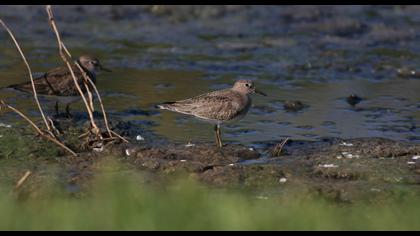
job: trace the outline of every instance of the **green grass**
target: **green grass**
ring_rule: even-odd
[[[416,199],[409,199],[372,205],[361,204],[339,204],[306,195],[293,194],[293,196],[272,196],[267,199],[258,199],[256,195],[235,190],[224,190],[205,187],[197,182],[180,179],[169,185],[151,185],[141,184],[137,175],[98,175],[96,180],[90,183],[90,190],[81,197],[72,197],[54,188],[49,194],[44,194],[24,200],[17,200],[2,187],[0,195],[0,230],[419,230],[420,201]]]

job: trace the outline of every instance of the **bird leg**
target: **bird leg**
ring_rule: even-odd
[[[70,104],[67,104],[66,107],[66,116],[71,118],[72,116],[70,112]]]
[[[56,116],[59,117],[59,108],[58,101],[56,101],[55,106]]]
[[[221,135],[220,125],[215,125],[216,141],[216,143],[220,149],[221,149],[223,145],[222,146]]]
[[[218,127],[216,124],[214,127],[215,136],[216,140],[216,144],[217,146],[219,142],[218,131],[217,133]]]

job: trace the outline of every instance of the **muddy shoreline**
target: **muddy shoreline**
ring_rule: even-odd
[[[258,194],[277,195],[296,189],[307,191],[338,202],[375,201],[397,197],[401,194],[416,194],[420,192],[420,144],[395,141],[383,138],[361,138],[349,139],[327,138],[320,141],[309,141],[289,140],[280,156],[272,156],[273,143],[256,150],[247,146],[227,143],[221,151],[212,143],[176,143],[158,138],[151,133],[144,136],[145,140],[136,140],[136,131],[133,125],[116,122],[114,127],[125,128],[131,140],[130,144],[122,143],[110,145],[101,150],[81,152],[78,157],[64,155],[60,150],[52,151],[55,147],[36,137],[27,130],[14,129],[11,135],[18,135],[29,148],[24,158],[25,151],[9,150],[2,144],[0,156],[4,161],[11,160],[19,164],[1,167],[7,172],[3,176],[3,180],[16,181],[25,169],[30,169],[34,173],[29,182],[19,192],[27,197],[37,196],[39,185],[46,187],[45,181],[59,183],[68,192],[73,195],[82,195],[89,190],[90,181],[103,170],[104,163],[117,162],[116,172],[135,172],[143,174],[145,183],[162,184],[180,176],[194,179],[207,186],[228,189],[240,189]],[[7,131],[11,129],[2,127],[0,131],[4,139]],[[45,149],[50,150],[49,157]]]

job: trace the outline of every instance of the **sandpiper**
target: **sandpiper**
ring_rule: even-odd
[[[58,116],[58,101],[66,103],[66,111],[68,115],[70,115],[69,108],[70,103],[77,101],[80,97],[79,93],[75,85],[69,69],[66,67],[60,67],[53,69],[34,79],[34,82],[37,93],[40,95],[53,97],[57,99],[55,108]],[[92,82],[96,84],[96,74],[101,70],[110,72],[110,70],[103,67],[97,58],[92,56],[84,55],[79,57],[76,62],[80,65],[92,81]],[[33,93],[31,81],[9,86],[10,88],[29,93]],[[79,69],[75,64],[72,68],[76,78],[82,91],[85,93],[87,89],[83,85],[83,76]]]
[[[215,130],[216,142],[219,148],[222,148],[221,134],[220,127],[223,123],[237,121],[243,118],[246,114],[251,106],[251,101],[250,94],[257,93],[267,97],[266,94],[256,89],[253,82],[250,80],[237,80],[232,88],[207,93],[191,98],[174,102],[168,102],[157,105],[158,108],[173,111],[184,114],[190,115],[210,123],[215,124],[214,129]]]

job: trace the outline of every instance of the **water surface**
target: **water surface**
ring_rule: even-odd
[[[229,87],[237,79],[254,79],[258,88],[266,92],[268,97],[253,96],[254,106],[242,121],[222,128],[224,140],[246,144],[257,144],[289,137],[302,140],[319,140],[325,137],[351,138],[356,137],[384,137],[396,140],[420,142],[420,80],[416,68],[420,60],[418,7],[384,6],[233,6],[222,7],[156,6],[102,6],[90,7],[56,6],[54,10],[59,28],[63,35],[63,39],[73,55],[88,53],[97,55],[113,72],[99,74],[98,87],[104,97],[105,105],[111,116],[141,124],[162,136],[179,142],[210,141],[214,140],[212,126],[189,117],[165,111],[158,111],[153,106],[158,103],[186,98],[210,91]],[[34,72],[41,72],[62,64],[58,56],[55,39],[49,27],[46,14],[42,6],[0,6],[0,16],[14,31],[26,54]],[[0,87],[28,80],[25,68],[7,35],[2,31],[0,38]],[[38,115],[30,97],[3,90],[0,96],[33,116]],[[307,106],[302,110],[297,112],[288,112],[283,107],[284,100],[298,100]],[[344,99],[351,94],[356,94],[364,99],[353,108]],[[2,123],[16,123],[16,116],[9,114],[1,117]],[[48,111],[52,113],[54,102],[44,101]],[[82,110],[84,106],[80,103],[73,106],[73,110]]]

